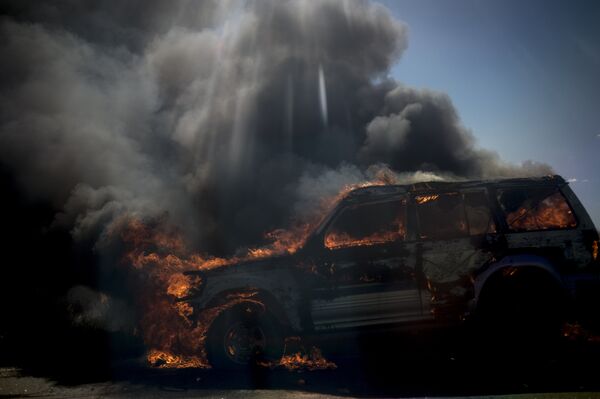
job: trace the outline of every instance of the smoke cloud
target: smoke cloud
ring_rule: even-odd
[[[318,198],[332,193],[344,184],[360,181],[388,165],[400,179],[469,178],[550,174],[549,166],[532,162],[514,166],[504,162],[493,152],[479,148],[472,133],[463,126],[450,98],[443,93],[407,88],[389,76],[390,66],[399,61],[408,44],[408,28],[379,4],[361,1],[130,1],[122,3],[68,0],[43,2],[4,1],[1,10],[0,56],[5,61],[0,76],[0,162],[10,169],[28,196],[51,203],[57,213],[53,225],[68,228],[76,239],[96,241],[119,216],[162,217],[181,227],[199,250],[216,254],[231,253],[236,247],[259,241],[263,233],[311,212]]]

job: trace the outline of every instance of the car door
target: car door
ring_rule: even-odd
[[[488,196],[484,188],[466,190],[416,194],[413,198],[416,208],[418,231],[418,271],[425,283],[429,298],[423,302],[424,313],[430,313],[437,319],[446,321],[451,320],[456,321],[463,317],[468,310],[468,302],[473,296],[472,273],[492,259],[496,233],[496,224],[489,206]]]
[[[416,261],[414,236],[407,230],[407,199],[403,197],[391,200],[352,205],[343,208],[324,231],[322,255],[317,261],[323,282],[312,291],[311,316],[315,330],[327,330],[360,327],[417,320],[423,318],[420,292],[417,285],[415,269]]]

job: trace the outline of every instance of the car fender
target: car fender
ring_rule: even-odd
[[[205,309],[228,293],[256,291],[258,299],[264,302],[271,309],[282,324],[286,325],[293,331],[299,331],[301,324],[299,311],[300,305],[300,289],[291,274],[285,270],[270,270],[267,277],[263,272],[240,272],[225,275],[208,277],[204,283],[201,295],[187,299],[196,309]]]

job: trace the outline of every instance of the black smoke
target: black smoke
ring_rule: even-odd
[[[364,170],[371,164],[385,163],[398,172],[424,170],[469,177],[526,174],[528,170],[503,164],[494,153],[477,148],[472,134],[463,125],[449,97],[441,93],[405,88],[387,74],[407,46],[407,27],[379,4],[356,1],[210,2],[125,2],[119,5],[95,1],[34,3],[10,1],[3,6],[1,54],[6,66],[2,74],[0,157],[29,195],[51,202],[57,211],[55,223],[71,228],[75,238],[97,237],[113,218],[125,212],[147,214],[167,212],[176,224],[184,225],[202,250],[226,252],[257,239],[265,230],[285,224],[297,199],[298,179],[350,164]]]
[[[549,174],[550,167],[531,162],[519,166],[506,164],[493,152],[479,148],[472,133],[463,126],[450,98],[443,93],[407,88],[388,74],[408,45],[408,27],[378,3],[362,1],[138,1],[112,2],[95,0],[30,2],[8,0],[0,6],[0,56],[4,63],[0,73],[0,163],[9,202],[18,202],[21,213],[12,220],[16,226],[31,209],[43,209],[44,218],[33,219],[30,226],[39,239],[67,232],[60,240],[68,255],[69,272],[88,266],[78,264],[81,259],[102,269],[98,246],[111,223],[122,215],[165,218],[182,229],[198,251],[217,255],[230,254],[238,247],[259,242],[266,231],[286,226],[294,218],[306,216],[316,197],[334,192],[342,185],[364,179],[384,164],[406,179],[446,176],[468,178]],[[96,269],[74,279],[84,283],[112,277]],[[72,255],[83,247],[89,248],[93,256]]]

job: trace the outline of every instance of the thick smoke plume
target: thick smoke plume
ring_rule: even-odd
[[[271,228],[286,224],[298,199],[307,197],[303,183],[310,179],[334,186],[339,184],[320,177],[337,175],[344,182],[362,178],[367,166],[383,162],[398,172],[421,170],[470,178],[548,173],[548,166],[533,164],[520,168],[503,163],[495,153],[477,148],[472,134],[462,125],[449,97],[443,93],[407,88],[389,77],[388,72],[407,46],[407,27],[378,4],[359,1],[227,1],[127,2],[120,4],[91,1],[3,2],[0,53],[5,61],[1,78],[0,160],[10,168],[30,195],[50,201],[58,211],[55,223],[69,227],[77,238],[97,237],[115,217],[124,214],[154,215],[166,212],[173,222],[184,227],[201,250],[225,252],[252,241]]]
[[[334,195],[341,187],[383,173],[392,173],[400,181],[549,174],[550,167],[532,162],[519,166],[506,164],[493,152],[478,148],[471,132],[463,126],[450,98],[443,93],[406,87],[389,76],[390,66],[399,61],[408,44],[408,28],[380,4],[362,1],[312,0],[284,1],[141,1],[111,2],[98,0],[29,2],[8,0],[0,6],[0,56],[4,63],[0,75],[0,160],[31,199],[50,203],[56,214],[50,227],[69,229],[75,240],[102,248],[99,244],[121,217],[157,218],[179,227],[198,252],[222,255],[261,240],[265,232],[288,225],[292,219],[310,217],[320,197]],[[73,292],[84,301],[93,294]]]
[[[385,163],[398,172],[422,170],[471,178],[548,173],[546,165],[516,167],[503,163],[495,153],[477,148],[472,134],[462,125],[449,97],[443,93],[407,88],[390,78],[388,72],[407,46],[407,28],[380,5],[361,1],[129,2],[118,5],[95,1],[30,3],[5,1],[1,26],[0,54],[5,62],[1,78],[0,160],[12,169],[27,192],[51,202],[59,211],[55,223],[71,227],[75,237],[97,236],[117,216],[127,212],[146,216],[166,212],[174,223],[184,227],[202,250],[226,252],[255,239],[270,228],[285,225],[298,199],[307,196],[302,182],[311,179],[337,186],[320,178],[337,172],[342,182],[359,179],[370,164]]]

